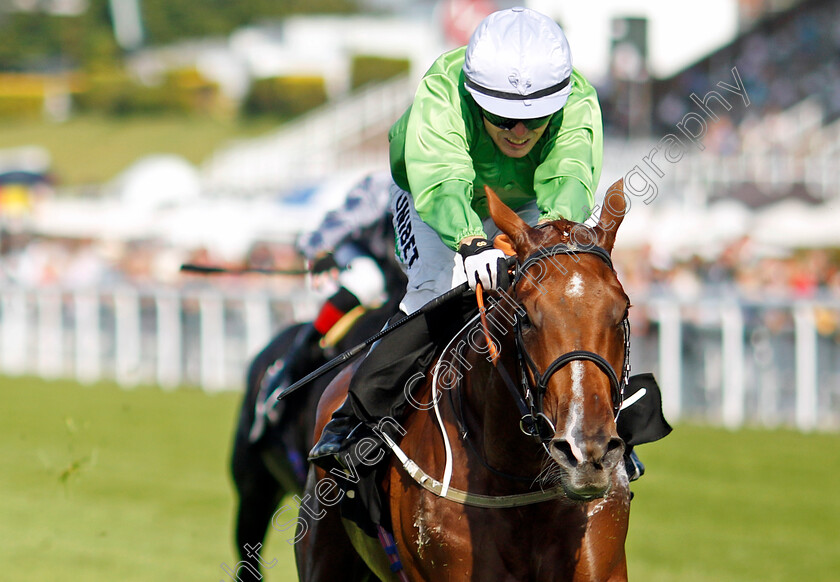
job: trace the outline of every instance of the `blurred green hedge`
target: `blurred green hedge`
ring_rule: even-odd
[[[14,95],[0,94],[0,118],[29,119],[38,119],[42,117],[44,108],[44,97],[41,95]]]
[[[351,66],[351,88],[355,90],[360,87],[369,83],[380,82],[408,73],[410,68],[410,63],[408,59],[401,59],[364,55],[358,55],[353,58]]]
[[[49,78],[42,75],[10,73],[0,73],[0,117],[20,119],[29,119],[42,117],[44,108],[44,101],[49,85]]]
[[[123,116],[143,114],[181,113],[195,112],[212,113],[225,109],[217,84],[205,79],[194,69],[184,69],[168,72],[160,84],[146,85],[138,82],[122,71],[108,71],[89,75],[84,89],[75,96],[75,103],[80,110],[86,112],[97,112],[115,116]]]
[[[167,114],[186,114],[197,113],[228,117],[235,115],[238,104],[225,97],[216,83],[205,78],[194,67],[168,71],[157,83],[143,84],[124,69],[105,66],[70,76],[32,75],[0,72],[0,118],[38,118],[44,116],[44,97],[59,86],[72,96],[74,111],[116,117]],[[328,99],[325,79],[318,75],[288,75],[254,80],[246,97],[238,110],[246,117],[267,117],[288,120],[326,103]],[[368,84],[387,80],[406,73],[410,66],[409,60],[360,55],[353,58],[350,83],[352,91]]]
[[[319,76],[281,76],[255,80],[251,85],[250,90],[242,106],[242,113],[247,116],[258,116],[267,114],[285,119],[295,117],[327,102],[328,98],[324,79]]]

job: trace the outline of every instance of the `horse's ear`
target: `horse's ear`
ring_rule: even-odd
[[[608,190],[604,198],[603,207],[600,214],[599,221],[595,228],[598,240],[598,244],[608,252],[612,251],[619,226],[620,226],[629,207],[625,196],[623,179],[618,179]]]
[[[531,229],[527,223],[505,204],[501,200],[492,189],[485,185],[485,191],[487,196],[489,212],[492,219],[499,229],[508,236],[514,248],[518,250],[526,248],[528,244],[528,234]]]

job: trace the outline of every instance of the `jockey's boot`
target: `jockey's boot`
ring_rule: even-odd
[[[339,408],[334,411],[330,420],[324,428],[319,440],[309,453],[309,461],[326,469],[330,468],[335,460],[340,461],[340,451],[350,435],[361,423],[354,415],[348,398]]]
[[[269,368],[262,380],[256,399],[254,420],[249,435],[249,441],[254,444],[262,437],[268,425],[277,426],[286,407],[283,402],[278,400],[278,395],[284,391],[293,382],[307,373],[318,363],[322,356],[318,342],[320,336],[312,325],[305,325],[297,332],[279,367],[280,359],[271,366],[278,369],[273,371]]]
[[[468,295],[444,304],[434,311],[413,317],[375,343],[351,378],[346,401],[333,414],[331,421],[326,425],[319,441],[310,453],[309,460],[320,466],[329,465],[329,459],[337,457],[339,450],[348,451],[356,435],[371,434],[366,430],[355,431],[359,423],[372,430],[381,428],[384,419],[399,421],[403,416],[410,397],[416,408],[425,408],[413,398],[412,392],[424,384],[425,373],[435,357],[438,345],[445,345],[459,328],[471,310],[475,310],[475,298]],[[402,312],[389,319],[387,326],[391,327],[406,316]]]
[[[625,468],[630,482],[637,480],[645,473],[645,469],[644,465],[636,454],[634,450],[631,449],[629,453],[624,456]]]
[[[322,351],[318,343],[322,335],[311,325],[307,325],[300,330],[285,356],[283,366],[269,381],[269,392],[276,401],[275,395],[311,371],[322,358]]]

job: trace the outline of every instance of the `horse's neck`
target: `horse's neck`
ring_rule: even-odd
[[[514,475],[535,477],[541,468],[543,453],[535,439],[522,433],[520,429],[520,411],[509,388],[496,366],[503,367],[511,381],[516,382],[518,377],[514,341],[503,341],[501,348],[501,357],[495,367],[485,356],[477,354],[470,360],[473,366],[464,386],[464,420],[468,427],[468,437],[475,445],[476,454],[481,454],[486,462],[495,469]]]

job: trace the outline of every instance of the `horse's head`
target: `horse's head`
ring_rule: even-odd
[[[514,297],[527,314],[519,319],[519,343],[537,412],[544,414],[539,420],[543,441],[552,460],[544,474],[551,481],[559,481],[570,497],[583,500],[603,496],[609,488],[613,472],[623,458],[624,445],[616,430],[615,417],[621,398],[629,338],[629,328],[626,323],[629,301],[612,267],[610,255],[626,206],[622,180],[610,187],[598,225],[593,228],[565,220],[557,220],[532,228],[488,190],[490,214],[516,253],[519,266],[513,291]]]

